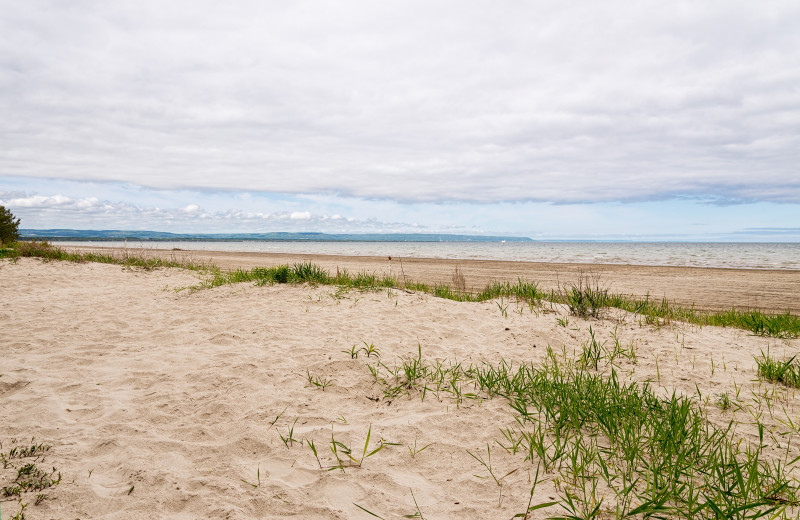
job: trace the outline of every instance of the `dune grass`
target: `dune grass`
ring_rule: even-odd
[[[563,286],[548,293],[540,289],[536,283],[520,279],[515,283],[494,281],[479,291],[460,290],[446,284],[430,285],[418,282],[401,283],[394,277],[387,276],[379,277],[372,273],[361,272],[354,275],[345,270],[338,270],[334,276],[321,267],[314,264],[299,264],[225,272],[217,271],[199,286],[203,288],[214,287],[230,283],[251,282],[260,285],[278,283],[308,283],[322,285],[335,285],[346,289],[375,290],[387,288],[397,288],[430,294],[437,297],[463,302],[481,302],[503,298],[508,298],[534,306],[547,302],[566,305],[572,314],[586,318],[599,318],[605,308],[617,308],[644,317],[647,324],[663,324],[677,321],[700,325],[731,327],[748,330],[757,335],[784,338],[800,338],[800,317],[789,313],[781,314],[767,313],[757,310],[701,311],[692,307],[688,308],[673,304],[666,299],[656,300],[617,293],[611,293],[594,282],[581,278],[577,282]]]
[[[511,363],[468,365],[425,360],[420,346],[419,354],[391,368],[380,362],[369,367],[375,381],[383,386],[386,398],[434,395],[443,400],[504,398],[513,410],[517,426],[501,430],[504,439],[496,443],[510,454],[520,456],[550,477],[558,494],[562,512],[552,518],[790,518],[797,513],[799,487],[793,467],[798,460],[789,445],[772,451],[760,421],[748,426],[754,433],[742,435],[742,424],[731,421],[725,428],[715,425],[695,399],[673,393],[665,396],[644,383],[623,380],[611,364],[599,372],[581,361],[556,354],[549,348],[544,365],[525,364],[515,367]],[[493,477],[490,446],[482,453],[467,451]],[[529,504],[529,508],[556,506],[552,503]],[[502,495],[502,479],[495,478]]]
[[[314,285],[334,285],[346,288],[369,290],[400,287],[395,277],[379,277],[372,273],[363,272],[352,275],[346,270],[338,270],[334,277],[328,271],[313,263],[297,263],[292,266],[282,265],[267,268],[259,267],[248,270],[239,269],[231,271],[217,271],[195,288],[211,288],[234,283],[251,282],[257,285],[286,284],[297,284],[308,283]]]
[[[758,376],[763,379],[773,382],[780,383],[790,387],[800,388],[800,363],[795,362],[797,355],[785,360],[779,360],[772,357],[768,350],[765,354],[762,350],[761,356],[755,358]]]
[[[755,309],[732,309],[725,311],[701,311],[692,307],[679,306],[665,299],[658,300],[611,292],[601,285],[598,278],[580,275],[574,282],[562,285],[556,290],[544,291],[534,282],[518,279],[516,283],[495,281],[478,291],[467,291],[461,280],[463,273],[455,273],[454,278],[459,286],[443,284],[430,285],[411,281],[402,283],[394,276],[380,276],[367,272],[351,273],[345,269],[338,269],[334,275],[314,263],[301,263],[271,267],[258,267],[248,270],[223,271],[212,265],[200,264],[185,260],[167,260],[157,257],[145,257],[130,253],[106,255],[90,253],[69,253],[46,242],[18,242],[0,253],[0,258],[36,257],[48,260],[107,263],[149,269],[164,267],[175,267],[205,272],[209,275],[194,289],[206,289],[234,283],[250,282],[259,285],[290,283],[297,284],[335,285],[343,289],[374,290],[393,288],[426,293],[437,297],[466,302],[480,302],[503,298],[514,299],[534,307],[546,302],[566,305],[572,314],[585,318],[599,318],[605,308],[617,308],[643,317],[646,324],[658,325],[678,321],[698,325],[732,327],[750,331],[757,335],[782,338],[800,338],[800,317],[790,313],[768,313]]]
[[[12,261],[21,257],[32,257],[50,261],[67,261],[79,263],[90,262],[112,264],[149,269],[172,267],[198,271],[215,270],[214,266],[192,262],[187,260],[167,260],[156,256],[147,257],[126,251],[122,253],[108,254],[84,253],[70,253],[45,241],[24,241],[13,244],[11,248],[0,253],[0,258],[8,258]]]

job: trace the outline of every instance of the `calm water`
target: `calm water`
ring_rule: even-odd
[[[622,242],[534,242],[512,243],[438,242],[278,242],[256,241],[228,242],[133,242],[107,241],[87,242],[55,241],[60,245],[124,247],[131,249],[169,249],[202,250],[366,256],[385,256],[431,258],[505,260],[516,261],[590,263],[766,269],[800,269],[800,243],[644,243]]]

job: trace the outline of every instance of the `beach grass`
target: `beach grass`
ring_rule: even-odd
[[[38,258],[49,261],[67,261],[80,263],[91,262],[111,264],[148,269],[172,267],[200,271],[212,270],[216,268],[211,265],[176,259],[166,259],[156,256],[148,257],[128,251],[109,254],[83,253],[70,253],[45,241],[25,241],[12,244],[11,248],[0,254],[0,258],[8,258],[12,260],[24,257]]]
[[[684,307],[664,299],[659,300],[613,292],[602,286],[598,277],[579,274],[575,282],[563,284],[556,290],[542,291],[537,283],[519,278],[516,283],[495,281],[476,291],[464,289],[465,285],[460,283],[464,273],[456,272],[454,278],[461,286],[442,284],[430,285],[415,281],[400,282],[396,277],[363,272],[353,274],[341,268],[334,275],[314,263],[305,263],[223,271],[215,266],[178,259],[164,259],[156,256],[148,257],[127,252],[119,254],[71,253],[46,242],[29,241],[15,243],[0,256],[13,260],[20,257],[30,257],[77,262],[99,262],[147,269],[171,267],[200,271],[209,275],[193,289],[207,289],[229,284],[250,282],[257,285],[288,284],[336,285],[344,290],[378,290],[393,288],[430,294],[437,297],[463,302],[481,302],[498,299],[511,299],[528,304],[532,308],[546,302],[566,305],[571,314],[585,318],[600,318],[604,309],[617,308],[641,317],[646,324],[661,325],[676,321],[699,325],[730,327],[751,331],[755,335],[790,339],[800,337],[800,316],[789,313],[769,313],[756,309],[732,309],[724,311],[703,311],[692,307]]]
[[[782,338],[800,338],[800,317],[787,312],[783,314],[766,313],[756,309],[732,309],[725,311],[702,311],[692,307],[679,306],[665,299],[654,300],[647,296],[643,298],[611,292],[591,281],[581,278],[576,282],[547,293],[539,288],[537,283],[520,279],[515,283],[494,281],[479,291],[461,290],[446,284],[429,285],[421,282],[400,283],[395,277],[387,276],[380,277],[372,273],[361,272],[354,275],[339,269],[334,277],[323,268],[312,264],[296,264],[225,272],[217,270],[198,287],[207,288],[233,283],[252,282],[259,285],[279,283],[334,285],[345,289],[376,290],[395,288],[430,294],[437,297],[462,302],[481,302],[504,298],[512,299],[533,306],[541,305],[545,301],[566,305],[572,314],[585,318],[599,318],[605,308],[616,308],[644,317],[645,323],[659,325],[676,321],[699,325],[730,327],[748,330],[757,335]]]
[[[796,362],[797,354],[788,359],[780,360],[772,357],[768,350],[765,354],[762,350],[761,356],[755,358],[757,366],[757,372],[759,377],[769,381],[783,384],[790,387],[800,388],[800,363]]]
[[[752,425],[731,421],[725,426],[717,426],[696,399],[673,392],[667,395],[653,389],[649,383],[625,380],[610,363],[600,367],[549,350],[541,367],[532,363],[515,366],[511,363],[470,365],[423,358],[421,347],[417,356],[401,360],[393,369],[379,362],[370,370],[380,372],[375,381],[384,386],[386,397],[417,396],[424,400],[427,392],[458,403],[466,399],[505,399],[513,411],[517,426],[503,430],[503,441],[496,443],[511,454],[519,454],[537,470],[549,476],[559,496],[556,503],[527,504],[531,508],[559,505],[564,512],[552,518],[792,518],[798,504],[798,483],[793,472],[797,461],[789,439],[787,446],[772,446],[763,424],[757,417]],[[499,486],[502,499],[502,480],[491,466],[491,446],[467,452]]]

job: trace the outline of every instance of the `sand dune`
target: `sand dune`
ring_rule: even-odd
[[[235,285],[193,292],[184,289],[197,283],[198,274],[174,269],[144,271],[111,265],[62,263],[25,259],[0,263],[2,354],[0,358],[0,439],[4,450],[32,440],[53,446],[39,465],[58,468],[64,480],[46,492],[50,498],[25,510],[27,518],[373,518],[354,504],[391,519],[421,511],[425,518],[506,519],[525,510],[534,464],[499,448],[500,429],[516,424],[510,407],[501,399],[466,399],[458,404],[445,395],[386,397],[367,369],[377,359],[362,352],[355,360],[343,350],[374,344],[387,367],[421,352],[426,359],[466,363],[539,362],[548,347],[573,351],[589,338],[589,325],[600,341],[611,341],[612,333],[638,351],[638,362],[622,361],[620,366],[639,380],[659,378],[659,389],[714,396],[738,386],[758,392],[753,356],[768,348],[781,353],[797,353],[800,341],[755,337],[739,330],[671,324],[655,328],[621,312],[609,311],[602,321],[569,317],[558,307],[531,308],[507,302],[505,315],[497,302],[461,303],[397,291],[343,293],[334,287]],[[359,454],[371,427],[371,449],[382,439],[393,443],[355,467],[327,471],[336,462],[328,447],[332,436]],[[485,450],[488,443],[497,475],[508,475],[499,489],[478,463],[467,451]],[[558,497],[552,474],[536,488],[539,502]],[[294,439],[315,441],[323,470],[305,443],[282,441],[294,424]],[[3,498],[3,519],[17,511],[16,500]],[[796,416],[798,400],[788,393],[781,405]],[[712,420],[724,424],[731,418],[711,405]],[[324,390],[309,383],[308,376],[329,383]],[[535,513],[537,519],[559,511],[558,506]],[[0,471],[5,486],[13,478],[10,468]],[[407,446],[430,446],[413,457]],[[778,420],[765,416],[766,424],[776,426]]]
[[[580,273],[599,276],[603,284],[615,292],[643,297],[648,294],[659,300],[664,298],[681,305],[713,310],[756,308],[767,311],[800,313],[800,271],[646,266],[630,265],[550,263],[473,260],[459,260],[412,258],[396,258],[347,256],[225,252],[183,251],[138,248],[133,250],[137,254],[159,256],[165,258],[211,263],[225,269],[249,269],[260,266],[270,266],[300,262],[313,262],[333,272],[338,268],[346,268],[351,272],[364,271],[397,276],[401,280],[419,281],[430,284],[443,283],[450,284],[455,267],[459,266],[464,274],[468,288],[480,290],[493,280],[515,282],[520,278],[536,282],[545,290],[556,289],[562,284],[574,281]],[[120,254],[122,249],[91,247],[67,247],[72,250]]]

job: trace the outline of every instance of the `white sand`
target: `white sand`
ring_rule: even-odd
[[[638,379],[655,378],[656,357],[665,390],[714,395],[733,389],[733,382],[756,391],[753,356],[769,346],[775,352],[797,353],[800,342],[750,336],[740,330],[674,324],[655,329],[614,311],[603,321],[569,318],[569,327],[560,327],[555,319],[565,316],[547,308],[534,313],[511,302],[505,318],[496,302],[460,303],[399,291],[337,294],[334,287],[236,285],[196,292],[175,290],[197,283],[197,274],[175,270],[144,271],[99,264],[78,264],[21,259],[17,264],[0,261],[0,439],[6,452],[15,440],[43,442],[53,446],[40,466],[59,468],[64,482],[48,491],[49,499],[35,507],[27,494],[27,519],[152,518],[373,518],[356,507],[354,502],[388,519],[416,512],[412,491],[426,519],[508,519],[526,508],[533,465],[521,455],[506,454],[494,441],[502,439],[499,428],[515,425],[511,408],[502,400],[467,400],[458,408],[451,399],[408,397],[387,400],[366,367],[375,360],[361,354],[356,360],[341,351],[372,342],[390,367],[398,358],[414,356],[420,344],[425,358],[466,362],[538,361],[547,347],[577,349],[587,338],[590,324],[600,340],[608,342],[615,327],[621,342],[638,346],[639,364],[621,364]],[[308,446],[297,444],[287,449],[279,438],[297,418],[294,438],[315,440],[324,466],[331,466],[330,433],[359,453],[371,424],[373,448],[380,438],[396,443],[345,472],[320,470]],[[484,451],[490,443],[495,474],[506,477],[501,491],[481,466],[466,451]],[[538,486],[537,502],[556,496],[551,477]],[[306,372],[333,381],[325,391],[308,386]],[[17,512],[16,500],[2,499],[3,519]],[[407,445],[431,446],[412,459]],[[795,415],[798,402],[791,394],[783,404]],[[9,469],[0,471],[3,486],[14,477]],[[556,507],[537,512],[541,518],[561,510]],[[272,428],[270,424],[284,408],[285,413]],[[715,412],[721,424],[731,418]]]

